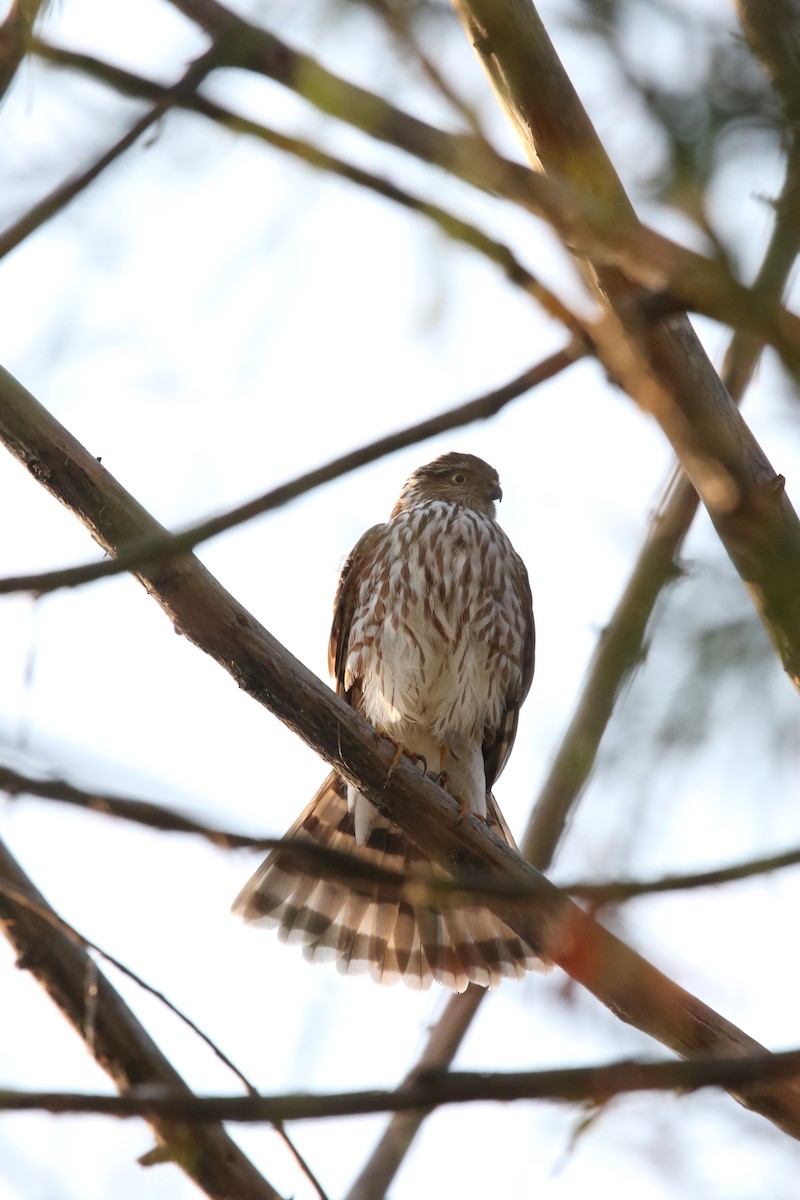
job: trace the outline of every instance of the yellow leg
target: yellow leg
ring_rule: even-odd
[[[425,758],[396,740],[383,730],[379,729],[379,734],[392,744],[395,748],[395,754],[387,774],[387,782],[391,779],[399,764],[403,756],[407,757],[415,763],[422,763],[423,767],[423,771],[427,771],[427,762]]]

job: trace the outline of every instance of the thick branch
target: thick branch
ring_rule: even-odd
[[[697,493],[678,467],[654,518],[629,579],[595,650],[574,712],[534,806],[522,846],[523,855],[541,870],[547,869],[594,766],[599,747],[621,691],[643,657],[646,633],[658,598],[678,573],[677,558],[698,506]],[[776,301],[781,297],[798,251],[800,229],[797,212],[800,180],[796,138],[789,152],[785,181],[776,208],[776,222],[754,289]],[[348,1193],[347,1200],[371,1200],[386,1192],[423,1120],[423,1113],[396,1113]],[[446,1068],[452,1061],[485,994],[477,988],[451,1000],[431,1032],[421,1056],[406,1080],[429,1067]],[[741,331],[734,332],[726,356],[723,377],[733,400],[740,403],[762,350],[761,340]],[[722,882],[722,871],[706,875],[705,882]],[[594,903],[602,903],[602,897],[594,896]]]
[[[4,97],[21,63],[31,47],[33,26],[44,5],[45,0],[13,0],[8,14],[0,29],[0,101]]]
[[[183,634],[217,660],[251,696],[267,707],[357,786],[433,860],[451,872],[487,869],[514,884],[536,881],[541,890],[530,906],[492,897],[489,905],[522,937],[563,968],[620,1016],[687,1058],[738,1057],[763,1053],[762,1046],[657,970],[593,920],[474,818],[461,816],[458,803],[404,760],[390,775],[395,749],[296,660],[226,592],[200,563],[188,558],[136,574]],[[6,402],[0,410],[0,438],[52,493],[79,516],[106,550],[116,553],[132,540],[158,531],[158,525],[88,452],[17,383],[5,375]],[[800,1083],[779,1081],[738,1096],[741,1101],[800,1138]]]
[[[792,131],[792,137],[796,138],[800,111],[800,10],[795,0],[735,0],[744,30],[751,48],[764,65],[783,104],[787,122]]]

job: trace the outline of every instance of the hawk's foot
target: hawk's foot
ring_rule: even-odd
[[[456,824],[460,823],[471,811],[467,799],[460,795],[456,794],[451,797],[458,803],[458,814],[456,820]],[[434,778],[436,783],[445,790],[449,792],[448,785],[448,775],[447,771],[442,770]]]
[[[379,729],[379,734],[392,744],[395,748],[395,754],[387,772],[386,783],[390,781],[396,770],[401,760],[404,756],[408,758],[416,764],[422,763],[423,774],[427,772],[427,761],[423,755],[419,754],[393,738],[383,730]]]

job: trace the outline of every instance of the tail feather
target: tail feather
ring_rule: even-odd
[[[390,984],[400,980],[412,988],[427,989],[434,980],[458,992],[471,983],[494,988],[503,977],[521,978],[526,971],[543,967],[535,951],[488,908],[475,904],[409,902],[400,885],[322,875],[289,851],[278,848],[267,857],[234,902],[234,910],[246,920],[277,927],[280,940],[301,944],[306,960],[335,962],[340,972],[367,973],[379,983]],[[348,811],[344,781],[332,772],[286,837],[286,841],[308,841],[345,853],[367,863],[398,871],[429,864],[396,827],[379,817],[365,846],[356,845],[352,815]]]

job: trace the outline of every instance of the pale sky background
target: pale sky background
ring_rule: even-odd
[[[163,524],[175,529],[258,493],[363,442],[495,387],[563,344],[566,335],[476,254],[446,242],[419,218],[193,116],[174,112],[72,205],[0,263],[0,360]],[[499,518],[529,567],[539,636],[537,675],[497,797],[514,831],[520,834],[577,695],[588,660],[626,579],[672,459],[661,433],[588,361],[508,407],[498,418],[399,453],[200,548],[205,564],[295,655],[324,678],[332,598],[340,563],[366,525],[385,518],[411,469],[451,448],[479,454],[499,469],[505,494]],[[450,993],[386,989],[306,963],[269,933],[243,929],[228,909],[259,859],[29,799],[0,800],[0,834],[58,911],[187,1012],[264,1092],[395,1086],[415,1058]],[[324,777],[326,765],[173,629],[136,581],[126,577],[40,600],[4,597],[0,603],[0,761],[85,786],[162,801],[201,820],[268,836],[284,832]],[[687,543],[688,576],[662,602],[649,656],[610,729],[599,768],[556,862],[553,878],[647,877],[769,853],[799,844],[797,700],[755,619],[741,584],[702,516]],[[526,1103],[446,1109],[428,1119],[391,1192],[397,1200],[437,1195],[572,1198],[612,1192],[617,1199],[793,1197],[800,1148],[723,1094],[633,1097],[614,1102],[572,1143],[584,1114],[574,1107]],[[630,905],[615,920],[624,937],[680,983],[774,1049],[799,1045],[795,871],[746,884]],[[0,1117],[0,1200],[187,1200],[198,1191],[176,1168],[136,1166],[153,1141],[144,1123],[25,1115]],[[4,226],[120,136],[142,109],[81,78],[31,61],[22,68],[1,113],[0,220]],[[532,1068],[666,1054],[556,972],[502,988],[485,1002],[457,1060],[461,1068]],[[383,171],[503,238],[570,303],[581,302],[572,269],[544,227],[337,125],[270,82],[227,72],[203,89],[228,105]],[[663,152],[660,137],[602,47],[569,31],[570,6],[551,2],[540,11],[617,167],[649,223],[695,247],[704,243],[685,219],[641,198]],[[441,102],[425,94],[361,9],[256,1],[232,5],[351,79],[434,121],[453,124]],[[0,942],[0,1086],[112,1091],[63,1018]],[[47,38],[171,82],[206,41],[165,3],[62,0],[45,21]],[[0,457],[0,573],[45,569],[98,557],[88,533],[9,457]],[[710,216],[750,278],[770,229],[769,198],[780,188],[780,156],[769,136],[751,134],[745,155],[733,143],[714,174]],[[702,60],[706,21],[712,46],[736,34],[732,7],[670,3],[680,22],[632,9],[625,42],[646,69],[687,81]],[[745,415],[795,500],[800,454],[796,398],[771,355],[765,357]],[[333,1198],[343,1194],[385,1124],[381,1117],[292,1126],[292,1134]],[[196,1091],[236,1091],[236,1080],[161,1006],[108,968],[109,976]],[[465,39],[444,23],[429,48],[474,103],[500,148],[519,156]],[[304,1200],[313,1193],[275,1134],[263,1127],[232,1131],[279,1192]],[[693,666],[701,631],[741,622],[755,664],[745,676],[733,660]],[[715,362],[720,363],[726,332],[704,320],[696,323]]]

